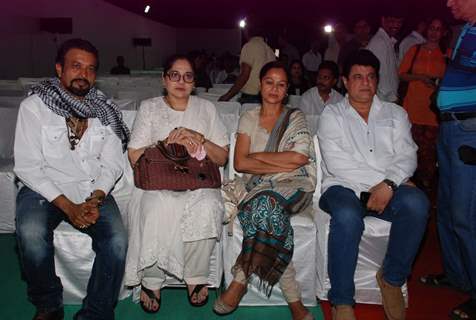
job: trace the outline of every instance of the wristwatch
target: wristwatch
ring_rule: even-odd
[[[396,183],[393,181],[389,179],[384,179],[383,182],[394,192],[396,191],[398,187]]]

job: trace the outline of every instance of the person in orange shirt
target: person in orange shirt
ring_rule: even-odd
[[[412,130],[413,138],[419,147],[418,154],[418,166],[414,176],[414,181],[428,193],[433,203],[436,199],[437,180],[436,177],[436,142],[438,131],[438,119],[437,114],[433,109],[433,97],[437,90],[438,84],[444,74],[446,67],[447,49],[445,45],[446,41],[447,29],[445,23],[440,19],[436,18],[431,20],[427,32],[427,42],[420,45],[416,45],[409,49],[402,61],[399,70],[400,80],[409,82],[408,89],[403,101],[403,107],[408,113],[412,125]]]

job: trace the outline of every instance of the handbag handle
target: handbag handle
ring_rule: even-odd
[[[180,157],[173,154],[169,153],[165,145],[164,141],[158,141],[156,145],[156,146],[166,158],[172,161],[178,163],[176,164],[181,165],[183,166],[186,161],[190,159],[190,155],[188,153],[184,156]]]

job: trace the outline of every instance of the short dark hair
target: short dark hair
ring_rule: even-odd
[[[320,64],[318,68],[318,72],[323,69],[330,70],[334,77],[337,79],[339,78],[339,68],[337,64],[333,61],[325,60]]]
[[[287,80],[289,80],[290,77],[288,71],[287,65],[280,61],[274,61],[266,63],[260,70],[259,76],[260,82],[268,72],[272,69],[281,69],[285,72]]]
[[[393,4],[386,3],[381,9],[381,17],[386,18],[394,18],[403,19],[406,15],[405,9],[403,8],[401,4],[397,3],[393,3]]]
[[[96,71],[99,67],[99,57],[97,48],[90,42],[86,40],[79,38],[74,38],[65,41],[61,44],[57,52],[55,63],[59,64],[64,68],[65,57],[69,50],[74,49],[79,49],[90,53],[94,55],[96,60]]]
[[[380,67],[380,63],[378,59],[370,50],[364,49],[360,49],[354,54],[349,57],[345,63],[343,69],[343,77],[348,78],[351,70],[354,65],[369,66],[373,68],[378,78]]]
[[[451,33],[451,29],[448,24],[448,22],[444,19],[440,17],[433,17],[427,20],[426,20],[428,27],[433,21],[437,20],[441,22],[443,28],[442,32],[443,32],[442,36],[439,42],[439,47],[442,53],[444,54],[448,51],[448,47],[450,46]]]
[[[299,64],[300,66],[303,70],[305,69],[303,64],[301,60],[299,59],[293,59],[289,65],[289,69],[291,69],[291,67],[295,64]]]
[[[174,63],[179,60],[184,60],[188,62],[191,66],[193,72],[195,73],[195,67],[193,62],[191,58],[186,55],[182,54],[175,54],[167,58],[163,66],[163,72],[164,76],[169,71],[170,71]]]

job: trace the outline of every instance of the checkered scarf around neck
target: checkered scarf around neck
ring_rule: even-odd
[[[58,78],[52,78],[43,81],[31,88],[28,95],[37,94],[50,110],[57,114],[66,118],[72,117],[93,118],[98,118],[102,125],[106,126],[110,125],[115,134],[120,138],[123,147],[123,151],[125,151],[130,138],[130,132],[127,126],[122,119],[122,114],[117,105],[105,96],[102,92],[98,91],[95,87],[91,87],[87,95],[81,100],[75,98],[64,89],[62,87]]]

